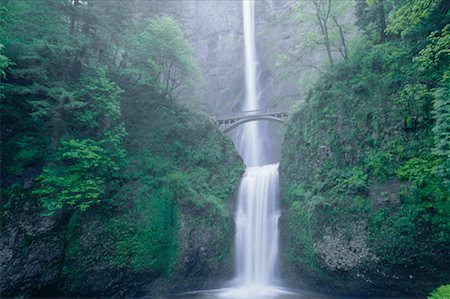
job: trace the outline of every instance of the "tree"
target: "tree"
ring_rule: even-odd
[[[106,200],[109,180],[113,179],[115,174],[119,169],[117,164],[108,155],[101,143],[95,141],[90,139],[73,139],[62,142],[57,154],[56,160],[57,164],[51,164],[46,167],[38,178],[38,188],[33,190],[33,194],[39,196],[40,200],[47,211],[47,215],[51,215],[55,212],[62,209],[74,209],[83,211]]]
[[[378,42],[381,43],[385,42],[387,38],[386,31],[386,15],[385,0],[366,0],[368,10],[369,10],[368,14],[371,15],[372,13],[372,19],[375,19],[378,27],[379,37]],[[362,2],[360,2],[359,5],[360,7]],[[364,12],[364,7],[363,10]]]
[[[396,10],[390,15],[390,21],[385,31],[389,33],[403,36],[411,34],[421,27],[422,24],[426,24],[425,20],[429,18],[433,12],[436,12],[436,8],[442,5],[446,6],[445,5],[445,1],[439,0],[414,0],[410,2],[405,3]]]
[[[317,19],[317,21],[320,27],[321,33],[323,37],[323,42],[325,46],[330,64],[333,65],[333,59],[331,54],[331,50],[329,32],[329,20],[331,12],[331,0],[326,1],[324,0],[313,0],[312,2],[315,8],[315,12]]]
[[[303,44],[298,46],[303,49],[308,48],[313,50],[318,46],[323,46],[326,52],[330,66],[334,64],[335,57],[334,52],[339,53],[342,58],[348,59],[348,49],[346,37],[348,29],[348,25],[345,21],[345,17],[349,10],[351,3],[346,1],[324,0],[314,0],[312,1],[298,1],[295,8],[296,13],[299,20],[306,23],[304,27],[312,27],[314,31],[309,31],[304,33]]]
[[[12,62],[7,56],[0,54],[0,95],[0,100],[4,97],[3,90],[3,81],[6,77],[6,71],[12,64]],[[0,42],[0,53],[4,47]]]
[[[399,0],[356,0],[355,13],[357,18],[356,25],[361,28],[365,35],[370,40],[379,43],[385,43],[388,39],[400,36],[414,35],[417,34],[417,37],[424,38],[429,32],[421,36],[417,30],[421,31],[421,25],[426,25],[428,22],[421,22],[426,19],[433,13],[438,13],[445,19],[445,13],[439,13],[437,10],[440,6],[442,11],[446,10],[445,6],[449,5],[440,0],[412,0],[407,2]]]
[[[45,167],[42,174],[38,178],[38,187],[34,190],[34,194],[38,195],[50,214],[57,210],[64,208],[70,208],[79,209],[83,211],[93,205],[98,204],[105,200],[108,195],[107,190],[112,190],[119,171],[119,162],[125,158],[122,142],[125,135],[125,129],[121,122],[120,99],[121,89],[107,78],[105,69],[99,69],[90,74],[86,74],[80,81],[77,92],[73,92],[72,99],[62,108],[65,113],[60,113],[61,121],[66,124],[66,133],[58,138],[59,142],[54,160]],[[45,106],[41,105],[41,110],[35,113],[45,116],[52,112],[47,111]]]
[[[419,73],[429,80],[432,79],[434,84],[430,88],[429,92],[433,94],[433,114],[435,121],[433,129],[435,145],[435,152],[441,158],[442,162],[439,167],[439,171],[449,189],[450,189],[450,69],[449,65],[450,61],[450,25],[446,25],[441,31],[432,32],[428,38],[429,43],[425,48],[421,50],[420,54],[416,59],[420,64]]]
[[[198,81],[200,74],[199,70],[192,56],[192,50],[184,36],[179,24],[171,17],[163,16],[152,20],[141,29],[134,41],[134,50],[133,54],[129,59],[132,67],[138,72],[137,78],[141,83],[152,82],[152,87],[158,89],[161,96],[166,97],[172,96],[176,98],[183,89],[192,87],[193,82]]]
[[[74,207],[84,209],[102,200],[114,184],[119,161],[124,159],[123,141],[125,134],[120,104],[122,90],[111,80],[111,69],[115,69],[116,59],[115,53],[125,42],[119,35],[129,28],[132,21],[128,14],[127,5],[114,2],[78,1],[65,1],[46,0],[42,1],[11,1],[2,6],[2,15],[6,21],[1,23],[2,42],[5,46],[5,53],[12,61],[2,59],[2,78],[5,96],[2,100],[2,162],[2,171],[19,174],[27,167],[45,164],[44,170],[34,193],[42,197],[45,205],[51,212],[59,208]],[[115,13],[114,18],[110,18],[109,8]],[[69,191],[67,184],[74,184],[74,188]]]

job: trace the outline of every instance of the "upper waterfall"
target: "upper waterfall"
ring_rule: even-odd
[[[250,111],[260,109],[259,98],[257,91],[257,62],[255,38],[254,5],[255,5],[254,1],[243,1],[243,24],[245,48],[245,77],[246,95],[242,110]],[[248,166],[256,166],[264,164],[264,157],[262,150],[261,128],[257,122],[251,122],[246,124],[245,124],[241,130],[241,134],[239,142],[238,149],[241,154],[245,164]]]
[[[245,70],[246,92],[246,99],[244,105],[244,110],[256,110],[260,108],[259,105],[256,90],[257,92],[257,84],[256,80],[257,76],[257,65],[256,50],[255,35],[254,12],[254,1],[243,1],[243,24],[245,48]]]

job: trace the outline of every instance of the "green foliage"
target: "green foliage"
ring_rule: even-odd
[[[60,104],[53,106],[46,100],[33,101],[34,110],[32,114],[33,118],[40,118],[49,119],[53,123],[52,117],[56,114],[59,120],[65,123],[65,127],[72,128],[72,137],[80,137],[84,139],[70,139],[66,141],[62,141],[55,157],[55,163],[50,163],[39,178],[39,188],[33,192],[40,196],[44,206],[48,211],[50,215],[59,209],[71,207],[83,211],[94,205],[105,201],[108,190],[114,184],[113,180],[118,177],[118,160],[124,158],[124,151],[121,147],[121,143],[125,135],[124,128],[120,121],[121,113],[119,103],[121,90],[107,78],[105,70],[100,68],[92,74],[86,74],[81,77],[79,90],[68,95],[65,90],[55,91],[58,97],[63,99],[65,109],[60,113]]]
[[[291,114],[285,139],[280,167],[282,174],[282,197],[288,211],[286,260],[314,277],[341,288],[347,278],[331,279],[332,273],[313,246],[324,239],[325,230],[342,231],[351,235],[351,226],[355,223],[363,223],[363,233],[370,251],[380,263],[370,261],[354,267],[352,271],[381,269],[385,273],[394,273],[399,269],[414,266],[430,278],[416,286],[418,295],[435,282],[443,283],[448,274],[448,263],[443,261],[447,255],[450,229],[450,200],[448,152],[449,143],[448,128],[450,121],[448,110],[449,55],[448,26],[442,19],[449,11],[444,1],[414,1],[410,2],[385,1],[357,2],[357,18],[364,35],[363,40],[347,60],[337,64],[327,73],[323,75]],[[387,17],[388,34],[382,41],[379,31],[382,27],[381,8]],[[401,34],[402,39],[395,39],[393,34]],[[383,279],[373,273],[373,279]],[[374,46],[370,42],[382,42]],[[415,17],[404,12],[411,12]]]
[[[0,54],[0,79],[3,81],[6,77],[6,70],[8,67],[12,65],[12,61],[7,57],[4,55]],[[4,47],[1,43],[0,46],[0,51],[2,51]]]
[[[396,213],[389,208],[385,208],[378,211],[371,216],[369,231],[369,240],[372,249],[380,258],[385,268],[390,269],[393,265],[416,264],[421,262],[416,260],[417,256],[424,256],[423,252],[429,246],[424,246],[420,247],[415,238],[421,232],[419,227],[415,223],[418,213],[415,207],[411,205],[405,205]]]
[[[420,55],[416,59],[416,61],[420,62],[420,70],[423,71],[432,70],[437,68],[441,68],[445,69],[447,67],[446,62],[448,62],[450,53],[449,47],[450,43],[450,25],[446,25],[441,31],[433,31],[427,38],[429,42],[424,49],[420,50]]]
[[[433,175],[436,171],[436,164],[440,162],[432,157],[426,160],[418,158],[413,158],[405,162],[405,164],[401,166],[398,170],[398,174],[400,178],[407,179],[415,182],[419,185],[424,185],[427,178]]]
[[[408,180],[412,184],[409,192],[405,193],[405,201],[415,204],[415,210],[424,222],[430,223],[434,233],[435,240],[439,242],[448,242],[450,239],[450,203],[449,190],[444,184],[443,180],[438,171],[439,167],[442,163],[437,157],[431,155],[424,158],[426,159],[412,158],[399,168],[398,175],[402,178]]]
[[[178,81],[186,79],[190,75],[198,75],[198,69],[190,57],[191,50],[184,36],[178,23],[171,17],[164,16],[150,21],[145,30],[138,35],[143,45],[146,45],[145,49],[149,58],[148,62],[150,67],[150,71],[155,74],[154,78],[160,79],[161,85],[167,88],[175,89],[179,83]]]
[[[367,41],[370,41],[376,43],[384,41],[385,37],[384,31],[386,24],[386,15],[391,9],[390,5],[386,5],[392,1],[364,0],[359,0],[355,2],[355,12],[356,20],[355,24],[361,29],[365,36]]]
[[[440,32],[436,31],[432,32],[428,38],[429,43],[425,48],[420,51],[420,55],[416,59],[420,64],[420,69],[426,76],[434,79],[434,88],[429,89],[433,96],[433,115],[435,119],[435,123],[433,129],[436,153],[441,157],[442,163],[439,170],[442,177],[443,177],[448,188],[450,188],[450,105],[450,69],[449,65],[450,59],[450,25],[446,25]]]
[[[118,236],[115,247],[116,255],[116,262],[118,266],[130,265],[139,271],[147,270],[160,275],[167,275],[174,265],[176,261],[177,245],[175,232],[177,228],[177,213],[175,203],[174,192],[166,187],[154,188],[152,185],[144,184],[137,190],[136,197],[136,202],[134,208],[126,213],[122,219],[113,220],[111,230],[124,230],[120,226],[124,224],[120,222],[125,220],[125,225],[129,228],[124,233]]]
[[[105,151],[99,144],[92,140],[88,139],[80,140],[73,139],[68,141],[63,142],[58,152],[57,159],[58,165],[48,165],[38,179],[39,188],[32,192],[40,198],[49,215],[60,209],[68,207],[84,211],[93,205],[98,204],[105,199],[107,179],[111,179],[119,169],[115,162],[108,157]]]
[[[392,176],[392,170],[389,166],[393,159],[392,153],[384,151],[379,151],[375,150],[367,154],[367,156],[364,162],[364,166],[366,170],[366,172],[370,174],[373,178],[376,178],[381,180],[385,180]]]
[[[386,30],[389,33],[405,35],[409,34],[413,31],[420,25],[432,14],[434,10],[442,0],[414,0],[409,3],[405,4],[399,8],[390,15],[390,21],[389,25]]]
[[[367,184],[368,176],[368,175],[364,173],[361,169],[357,168],[352,168],[346,176],[337,186],[338,188],[342,188],[344,190],[348,190],[348,192],[357,194],[361,193],[363,194],[367,192],[368,188]]]
[[[172,107],[179,110],[168,115],[156,110],[146,110],[146,116],[158,123],[167,118],[172,124],[159,130],[150,130],[154,124],[145,122],[145,118],[135,127],[131,127],[127,139],[136,138],[142,148],[130,147],[122,174],[124,183],[112,196],[113,209],[100,209],[80,213],[80,217],[88,217],[90,225],[96,228],[95,240],[101,240],[102,246],[82,246],[79,239],[87,237],[80,234],[79,228],[74,228],[74,235],[70,242],[73,255],[65,264],[65,288],[76,290],[83,284],[83,277],[91,273],[93,265],[100,263],[112,271],[120,272],[129,269],[146,274],[149,278],[160,277],[167,279],[173,278],[176,267],[182,264],[186,253],[181,249],[201,237],[197,235],[210,231],[214,237],[214,244],[208,244],[214,252],[207,256],[207,261],[196,260],[207,265],[216,271],[221,271],[230,262],[232,229],[227,200],[242,173],[243,169],[230,141],[226,139],[207,116],[194,115],[177,105]],[[177,122],[184,122],[186,117],[190,128],[174,127]],[[146,131],[147,135],[135,134],[137,129]],[[169,137],[185,135],[184,139],[176,140]],[[163,143],[161,149],[152,142]],[[201,139],[196,139],[192,136],[206,136]],[[180,226],[186,235],[181,235]],[[222,171],[217,172],[218,167],[222,167]],[[199,151],[206,155],[198,155]],[[83,218],[73,223],[79,223]]]
[[[194,242],[182,234],[206,233],[216,237],[204,262],[219,276],[231,254],[232,225],[227,201],[244,169],[234,148],[208,116],[188,110],[185,106],[199,107],[195,101],[197,84],[201,77],[190,47],[177,21],[170,17],[151,14],[151,18],[133,18],[134,3],[126,1],[93,1],[25,0],[2,2],[0,28],[1,125],[1,173],[8,185],[1,193],[6,197],[1,216],[14,209],[21,209],[25,200],[40,201],[47,216],[60,212],[70,218],[69,225],[58,228],[65,234],[66,249],[61,283],[68,294],[93,296],[83,284],[87,275],[96,275],[99,266],[111,283],[111,296],[117,286],[116,274],[142,273],[150,281],[159,277],[171,278],[175,266],[184,262],[180,256],[186,243]],[[19,188],[22,179],[28,179],[28,172],[40,174],[25,188]],[[206,242],[196,235],[196,242]]]
[[[131,50],[130,66],[124,70],[125,74],[133,76],[138,84],[142,86],[149,86],[154,89],[158,93],[158,97],[186,97],[181,102],[188,106],[198,108],[198,103],[193,103],[195,100],[195,90],[201,77],[199,69],[192,55],[192,50],[185,37],[179,24],[173,18],[166,16],[162,16],[151,20],[147,24],[143,25],[132,40],[133,46]]]
[[[445,299],[450,298],[450,285],[448,284],[440,287],[431,292],[429,296],[426,298],[431,299]]]
[[[76,101],[70,104],[77,109],[75,116],[78,120],[90,129],[93,130],[100,128],[105,131],[113,129],[121,117],[120,102],[120,96],[122,91],[114,82],[110,81],[104,68],[99,68],[92,74],[85,75],[80,79],[79,88],[75,95]]]
[[[436,153],[442,158],[442,163],[440,167],[440,174],[445,180],[447,187],[450,188],[450,112],[450,71],[446,71],[442,80],[434,92],[435,99],[433,107],[433,110],[436,121],[433,129],[436,147]]]
[[[351,30],[352,26],[345,19],[350,7],[350,2],[344,1],[320,0],[315,0],[311,1],[296,1],[295,10],[297,20],[305,24],[306,28],[312,28],[304,32],[299,32],[302,36],[300,44],[295,47],[302,51],[311,51],[311,54],[316,49],[323,46],[328,55],[329,63],[333,65],[334,56],[334,52],[339,53],[342,58],[348,58],[347,36]]]

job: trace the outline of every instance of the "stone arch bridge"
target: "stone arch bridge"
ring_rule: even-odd
[[[288,117],[288,113],[287,109],[273,108],[267,108],[269,109],[244,111],[240,112],[221,115],[215,115],[213,116],[218,123],[223,132],[227,132],[245,123],[253,121],[262,120],[276,121],[277,122],[285,123],[286,118]]]

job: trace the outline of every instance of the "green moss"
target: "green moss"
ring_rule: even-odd
[[[72,217],[67,225],[62,221],[58,233],[66,241],[61,282],[68,296],[120,296],[126,292],[124,285],[137,276],[137,284],[149,286],[156,278],[171,279],[183,260],[183,220],[196,237],[206,228],[212,232],[204,242],[212,243],[206,255],[215,265],[204,274],[221,275],[218,265],[230,255],[232,232],[228,201],[243,171],[243,165],[231,142],[219,129],[215,121],[205,114],[192,111],[185,107],[198,107],[197,91],[200,74],[180,24],[173,18],[161,16],[160,6],[152,7],[149,16],[137,21],[133,16],[134,5],[127,2],[101,1],[85,6],[69,3],[23,1],[19,3],[6,3],[2,7],[2,36],[0,66],[2,111],[6,111],[1,119],[1,174],[7,184],[1,191],[2,201],[0,223],[2,229],[22,218],[25,203],[40,203],[48,215]],[[49,25],[53,19],[74,20],[74,13],[78,19],[69,28],[62,22]],[[26,251],[39,237],[27,236],[22,249]],[[191,217],[201,217],[203,221],[185,221]],[[104,28],[87,33],[88,28]],[[30,191],[20,187],[25,182]],[[16,49],[23,49],[21,56]]]
[[[190,126],[186,132],[184,127],[175,128],[165,127],[181,137],[177,140],[169,139],[162,150],[145,142],[152,142],[152,138],[145,138],[143,151],[129,150],[129,157],[123,171],[124,182],[119,190],[110,200],[109,208],[98,208],[74,215],[69,226],[67,251],[64,269],[64,283],[69,294],[84,285],[85,276],[96,273],[96,269],[100,264],[109,273],[145,273],[149,282],[159,277],[169,281],[177,275],[175,271],[180,268],[187,253],[183,251],[187,241],[192,246],[208,246],[207,256],[198,263],[205,265],[204,271],[217,275],[230,264],[233,233],[233,225],[229,209],[228,201],[244,169],[230,141],[226,139],[209,119],[204,115],[191,116],[184,108],[174,107],[180,110],[180,114],[171,114],[173,125],[179,121],[184,122],[183,118],[189,118]],[[158,132],[158,139],[166,139],[168,133],[163,130]],[[198,139],[183,137],[183,133],[192,136],[204,136]],[[201,237],[204,233],[208,239],[206,245]],[[185,227],[180,231],[181,223]],[[187,232],[192,238],[187,239]]]
[[[333,280],[333,271],[327,268],[323,260],[314,250],[314,244],[322,240],[325,229],[340,230],[352,237],[351,223],[362,223],[371,253],[378,257],[377,262],[358,265],[354,270],[370,268],[391,274],[405,267],[424,268],[431,278],[414,287],[425,289],[433,279],[442,283],[449,270],[443,270],[442,257],[448,249],[450,228],[449,191],[446,181],[446,172],[441,170],[447,158],[435,151],[434,111],[431,103],[442,98],[433,94],[433,86],[440,86],[445,71],[439,66],[426,72],[417,74],[419,50],[411,48],[404,41],[393,41],[388,43],[361,48],[349,59],[336,65],[327,73],[322,76],[304,100],[296,106],[290,117],[284,142],[280,168],[282,176],[282,199],[287,208],[286,241],[285,260],[296,265],[297,269],[334,286],[345,287],[346,276]],[[431,70],[436,80],[431,83],[427,79]]]
[[[446,299],[450,298],[450,284],[446,285],[444,285],[432,291],[428,297],[428,299]]]

